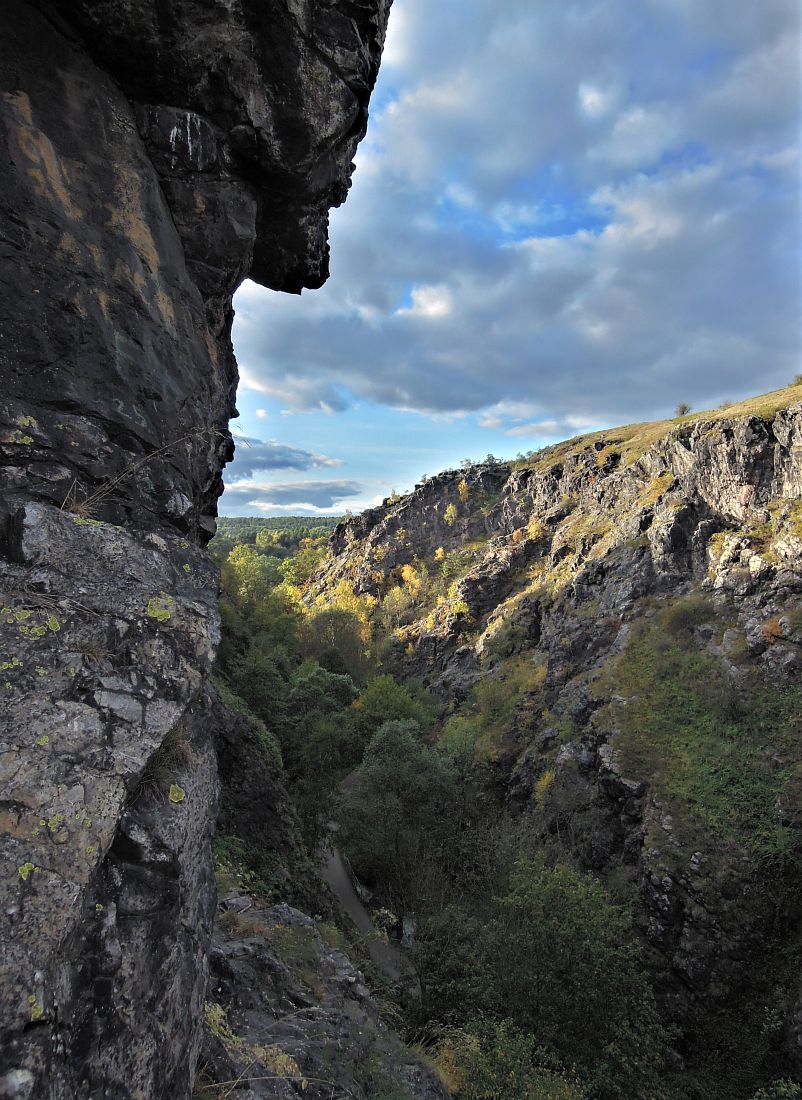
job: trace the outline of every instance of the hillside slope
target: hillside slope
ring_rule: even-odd
[[[385,666],[428,683],[444,704],[443,735],[469,730],[495,790],[511,813],[535,813],[546,853],[597,873],[616,896],[633,901],[661,1010],[680,1028],[676,1062],[693,1067],[702,1095],[739,1096],[781,1074],[802,1075],[799,893],[802,877],[802,385],[739,405],[674,421],[607,431],[545,449],[526,461],[448,471],[337,527],[311,596],[323,601],[347,590],[370,596],[386,633]]]

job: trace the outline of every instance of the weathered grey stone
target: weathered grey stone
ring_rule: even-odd
[[[445,1100],[447,1094],[430,1068],[415,1058],[386,1027],[360,973],[342,950],[327,943],[314,919],[285,904],[266,907],[253,898],[251,908],[216,932],[211,957],[211,1014],[203,1054],[208,1082],[240,1080],[237,1096],[249,1095],[266,1100],[288,1100],[300,1091],[311,1100],[327,1100],[338,1093],[360,1100],[401,1091],[417,1100]],[[224,1027],[215,1024],[215,1019],[223,1019]]]

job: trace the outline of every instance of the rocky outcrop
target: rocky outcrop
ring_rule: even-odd
[[[136,534],[39,504],[28,504],[6,529],[3,584],[2,795],[2,882],[4,923],[1,971],[4,1087],[8,1096],[91,1096],[101,1085],[122,1097],[186,1092],[198,1036],[177,1021],[202,1004],[206,946],[214,908],[210,848],[217,798],[216,763],[206,722],[205,678],[210,672],[219,637],[215,570],[203,552],[178,536]]]
[[[206,4],[107,3],[20,4],[5,20],[0,68],[5,139],[2,208],[4,226],[3,285],[4,466],[13,500],[35,496],[61,504],[70,492],[80,500],[125,475],[98,504],[103,515],[211,531],[209,517],[221,488],[219,473],[231,450],[228,428],[237,376],[230,340],[232,294],[246,274],[280,291],[319,286],[328,275],[327,210],[344,200],[380,54],[390,0],[337,3],[241,2],[209,12]]]
[[[238,1100],[288,1100],[301,1092],[312,1100],[324,1100],[340,1095],[362,1100],[389,1095],[419,1100],[444,1100],[447,1094],[432,1071],[409,1052],[387,1028],[360,972],[349,959],[344,938],[335,926],[312,918],[285,904],[265,907],[250,895],[233,893],[222,899],[223,914],[211,953],[212,985],[206,1012],[207,1033],[201,1060],[200,1095],[216,1096],[215,1082],[224,1082]]]
[[[22,0],[0,18],[1,218],[0,546],[2,709],[0,1036],[0,1095],[29,1098],[188,1096],[197,1053],[213,895],[209,847],[217,800],[208,679],[219,637],[215,572],[200,548],[211,533],[222,467],[233,451],[228,430],[237,379],[230,339],[232,294],[246,274],[281,291],[318,286],[327,277],[327,210],[344,199],[379,60],[390,0],[280,0],[225,3]]]
[[[613,431],[545,450],[531,462],[446,472],[419,485],[413,493],[342,523],[332,538],[330,556],[315,580],[315,592],[324,593],[343,580],[359,592],[381,597],[401,582],[403,565],[425,567],[432,576],[447,568],[448,592],[421,618],[416,604],[398,633],[398,658],[415,675],[450,693],[464,693],[480,672],[482,654],[504,644],[504,635],[516,627],[528,632],[530,643],[539,639],[543,607],[559,594],[561,608],[571,608],[570,642],[564,624],[552,613],[552,673],[558,675],[558,653],[566,650],[572,671],[584,651],[591,666],[615,622],[632,614],[643,596],[682,592],[684,586],[703,583],[734,598],[753,597],[765,614],[778,613],[797,589],[802,539],[797,506],[802,492],[802,409],[789,393],[786,407],[775,408],[770,416],[722,414],[630,438]],[[773,547],[766,557],[750,533],[760,528]],[[594,616],[572,614],[579,607],[593,604]],[[767,661],[778,661],[781,650],[767,654]]]

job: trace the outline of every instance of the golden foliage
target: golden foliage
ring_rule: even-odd
[[[530,519],[527,528],[527,534],[530,539],[536,539],[542,537],[545,533],[545,528],[541,520],[537,516],[533,515]]]
[[[542,809],[553,786],[556,774],[554,768],[549,768],[540,775],[535,785],[534,792],[534,799],[537,806]]]

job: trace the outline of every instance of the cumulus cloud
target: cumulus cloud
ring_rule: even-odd
[[[245,385],[274,399],[286,412],[340,412],[363,400],[428,414],[476,414],[478,424],[522,439],[549,430],[657,415],[684,399],[696,406],[785,383],[798,369],[800,321],[799,206],[799,10],[785,0],[763,0],[732,15],[730,0],[644,0],[633,19],[631,0],[587,0],[582,5],[524,0],[394,0],[389,43],[367,140],[360,149],[352,196],[332,222],[332,280],[320,291],[296,300],[246,284],[238,296],[235,341]]]

